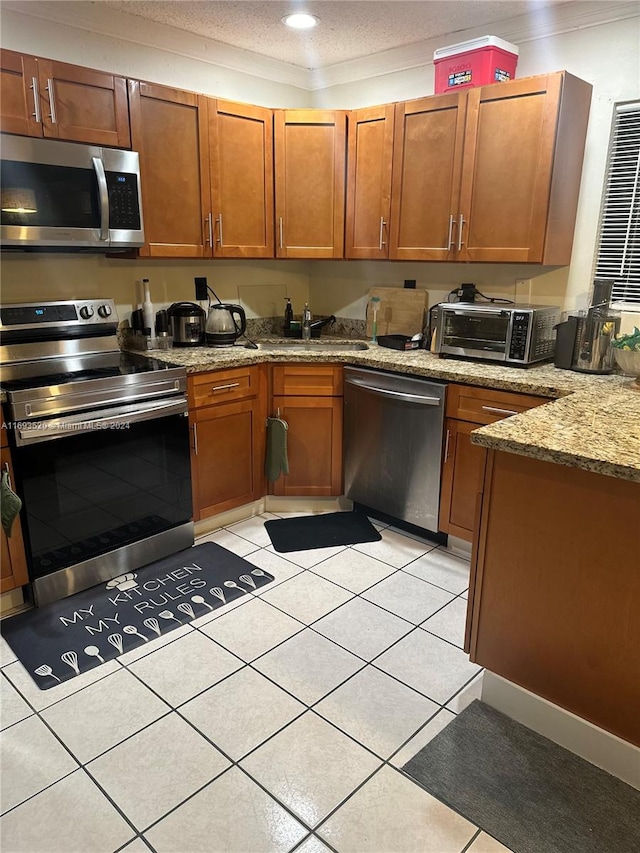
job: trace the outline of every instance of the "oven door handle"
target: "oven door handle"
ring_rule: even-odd
[[[50,440],[106,429],[127,429],[130,424],[151,420],[178,414],[187,414],[188,404],[185,398],[174,398],[169,400],[145,402],[68,417],[32,422],[28,424],[20,424],[16,430],[16,446],[24,446]]]

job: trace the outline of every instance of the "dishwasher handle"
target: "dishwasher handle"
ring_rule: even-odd
[[[388,397],[418,404],[439,407],[443,401],[438,397],[434,397],[402,392],[393,391],[370,385],[364,383],[347,377],[346,383],[378,395]]]

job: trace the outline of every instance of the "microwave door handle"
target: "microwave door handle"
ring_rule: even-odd
[[[109,239],[109,198],[105,171],[102,159],[98,157],[92,157],[92,161],[98,183],[100,206],[100,214],[101,218],[100,225],[100,240],[107,242]]]

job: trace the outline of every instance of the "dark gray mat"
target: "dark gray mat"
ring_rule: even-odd
[[[516,853],[638,853],[640,849],[640,792],[602,770],[483,703],[476,700],[404,766],[403,770],[429,792],[449,805]]]
[[[281,553],[379,541],[382,537],[365,514],[354,510],[349,512],[339,512],[265,521],[264,525],[275,550]]]
[[[159,637],[274,580],[273,576],[217,544],[205,542],[51,604],[2,620],[1,633],[41,690],[49,689],[136,647]]]

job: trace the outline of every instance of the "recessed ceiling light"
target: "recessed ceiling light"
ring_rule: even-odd
[[[282,17],[282,22],[289,27],[296,29],[310,29],[318,25],[320,19],[313,15],[305,13],[295,13]]]

